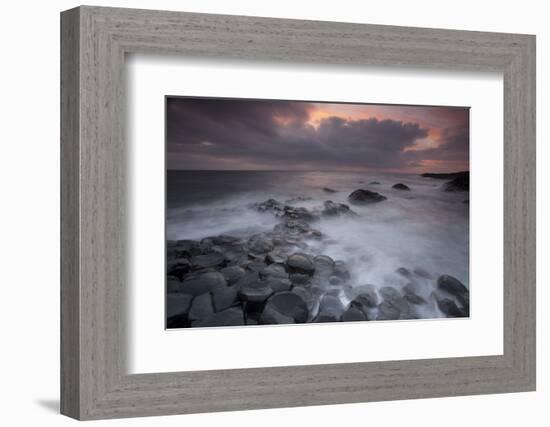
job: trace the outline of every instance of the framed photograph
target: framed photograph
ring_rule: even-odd
[[[535,390],[535,36],[368,25],[81,6],[61,13],[61,162],[62,166],[61,413],[82,420],[524,391]]]

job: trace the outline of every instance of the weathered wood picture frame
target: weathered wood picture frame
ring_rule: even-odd
[[[82,6],[61,13],[61,413],[80,420],[236,410],[525,391],[535,390],[535,36],[528,35],[476,32],[157,11]],[[273,60],[323,64],[405,66],[458,70],[502,71],[504,84],[504,321],[503,355],[493,356],[301,366],[130,375],[126,373],[125,276],[125,183],[124,62],[126,53],[164,53],[202,57]]]

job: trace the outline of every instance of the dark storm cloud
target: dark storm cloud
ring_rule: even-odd
[[[427,158],[437,159],[437,154],[430,148],[428,157],[423,157],[420,151],[406,151],[415,146],[417,141],[428,137],[430,130],[415,123],[407,123],[399,120],[368,118],[351,120],[336,116],[324,117],[314,127],[308,122],[315,107],[311,103],[278,101],[252,101],[205,99],[169,98],[167,102],[167,135],[168,169],[330,169],[353,168],[405,168],[411,163],[418,163]],[[464,155],[464,142],[459,130],[449,129],[442,134],[440,143],[457,156]]]

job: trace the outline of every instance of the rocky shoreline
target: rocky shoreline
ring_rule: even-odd
[[[427,308],[440,313],[440,317],[469,317],[469,290],[457,279],[448,275],[435,276],[424,269],[400,267],[393,273],[394,281],[390,284],[362,284],[355,281],[349,266],[322,253],[323,242],[331,240],[315,227],[315,223],[325,218],[343,216],[353,218],[358,214],[348,205],[327,200],[320,206],[310,209],[292,205],[298,201],[269,199],[249,206],[259,212],[277,217],[278,222],[271,231],[244,237],[224,235],[208,237],[201,240],[167,241],[167,274],[166,327],[171,328],[280,324],[409,319],[425,318],[423,314]],[[383,203],[388,197],[367,189],[357,189],[348,195],[349,204],[359,206],[374,203]],[[394,189],[402,191],[415,191],[400,182]],[[329,188],[324,188],[325,193],[336,192]]]

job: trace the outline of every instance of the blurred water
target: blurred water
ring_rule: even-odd
[[[463,202],[469,197],[465,192],[445,192],[441,188],[445,181],[412,175],[373,173],[240,171],[167,171],[167,239],[197,239],[222,234],[245,236],[261,231],[270,231],[279,221],[269,213],[260,213],[250,208],[250,204],[272,198],[294,206],[319,207],[327,200],[348,204],[347,197],[354,189],[363,188],[378,192],[387,197],[387,201],[365,206],[349,205],[359,215],[355,218],[341,217],[320,220],[312,226],[323,232],[329,239],[314,244],[313,251],[346,261],[352,273],[352,285],[372,284],[382,286],[396,280],[395,270],[400,267],[424,269],[436,276],[443,274],[453,275],[469,287],[469,204]],[[399,182],[406,184],[412,191],[392,190],[392,185]],[[337,191],[333,193],[325,192],[323,186]],[[378,181],[381,185],[369,185],[373,181]]]

